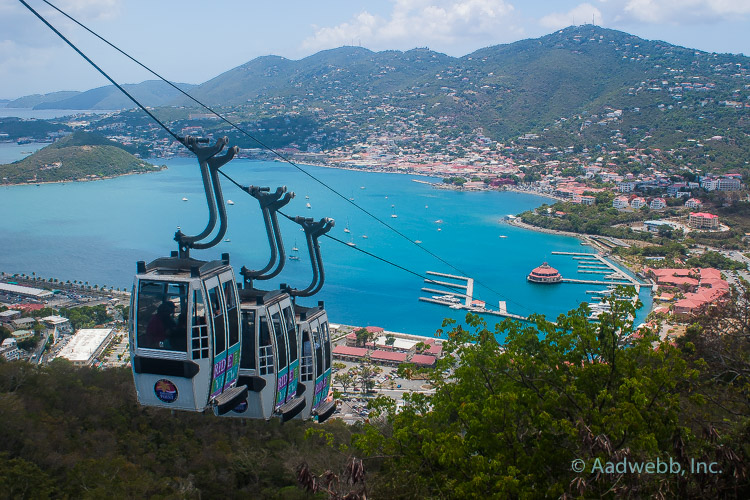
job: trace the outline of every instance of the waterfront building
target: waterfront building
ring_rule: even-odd
[[[0,283],[0,292],[36,299],[42,301],[52,298],[53,292],[47,290],[23,286],[5,283]]]
[[[340,359],[346,361],[358,362],[367,355],[367,348],[359,347],[354,347],[343,345],[338,345],[334,347],[332,353],[334,359]]]
[[[370,357],[372,361],[383,365],[396,367],[402,363],[406,362],[407,357],[407,353],[401,352],[395,352],[377,349],[372,351]]]
[[[109,328],[100,328],[98,329],[81,329],[72,337],[70,341],[60,352],[57,357],[67,359],[77,366],[90,366],[101,354],[113,338],[113,329]]]
[[[700,212],[691,212],[689,216],[689,226],[694,228],[701,229],[705,229],[714,230],[718,229],[719,225],[718,216],[713,214]]]
[[[527,276],[527,281],[535,283],[558,283],[562,281],[562,277],[556,269],[548,265],[545,261],[542,265],[536,268]]]

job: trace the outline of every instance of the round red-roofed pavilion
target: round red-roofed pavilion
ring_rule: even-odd
[[[527,276],[527,281],[535,283],[558,283],[562,281],[562,277],[556,269],[548,265],[545,261],[542,265],[536,268]]]

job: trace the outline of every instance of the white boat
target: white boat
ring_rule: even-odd
[[[235,203],[230,199],[231,200],[227,200],[227,204],[230,205],[234,205]]]
[[[352,247],[356,247],[356,244],[355,243],[350,241],[351,242],[347,242],[346,244]]]
[[[415,243],[420,244],[423,242],[420,240],[415,240]]]
[[[395,212],[395,205],[391,205],[393,213],[391,214],[391,218],[397,218],[398,216]]]
[[[363,240],[364,239],[366,239],[369,237],[366,235],[362,235]]]
[[[295,244],[292,248],[292,252],[289,256],[290,261],[291,260],[296,260],[294,261],[300,260],[300,258],[298,254],[298,248],[296,245],[296,241]]]
[[[365,186],[361,186],[360,189],[365,189]]]
[[[351,232],[349,228],[349,221],[347,217],[347,223],[345,229],[344,227],[344,231],[345,233],[349,233]]]
[[[438,224],[442,224],[443,222],[443,220],[441,219],[436,219],[438,220],[433,221]]]
[[[507,238],[507,236],[505,235],[500,235],[499,238]]]
[[[311,209],[311,205],[308,201],[308,203],[306,203],[306,208]]]
[[[442,229],[441,228],[437,228],[437,231],[442,231]]]
[[[225,237],[224,242],[231,242],[230,238],[226,238]]]
[[[186,202],[184,201],[188,201],[188,198],[184,197],[183,196],[182,201]]]

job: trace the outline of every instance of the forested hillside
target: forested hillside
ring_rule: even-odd
[[[52,182],[59,181],[86,180],[109,177],[131,173],[144,173],[160,169],[134,156],[125,150],[123,146],[96,134],[77,132],[52,144],[17,162],[0,166],[0,180],[4,183]]]
[[[22,362],[0,362],[0,490],[11,498],[305,498],[316,491],[319,498],[495,498],[747,498],[750,493],[750,340],[744,306],[750,295],[745,289],[698,320],[677,343],[660,342],[648,329],[633,333],[630,301],[612,303],[612,313],[602,314],[599,323],[589,323],[585,307],[558,317],[555,325],[538,316],[528,325],[506,321],[491,332],[477,316],[468,315],[466,325],[451,325],[440,365],[421,374],[437,389],[433,396],[418,393],[407,396],[403,408],[385,396],[371,402],[370,422],[349,427],[334,419],[322,425],[309,422],[250,421],[139,407],[135,400],[131,373],[127,369],[97,370],[75,368],[61,359],[41,368]],[[403,364],[401,375],[417,374],[417,368]],[[497,344],[495,333],[508,334],[504,345]]]

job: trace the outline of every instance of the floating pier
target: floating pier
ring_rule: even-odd
[[[555,251],[550,253],[557,255],[569,255],[574,259],[578,260],[578,273],[606,274],[603,278],[610,281],[563,278],[561,282],[584,284],[591,284],[611,286],[615,285],[634,286],[638,294],[640,291],[641,283],[636,279],[628,275],[601,255],[582,252],[559,252]],[[586,292],[593,294],[598,292],[592,291]],[[608,293],[603,291],[602,294]]]
[[[429,297],[419,297],[420,301],[432,303],[447,306],[453,309],[467,310],[467,311],[520,320],[528,322],[528,318],[520,315],[509,313],[507,310],[507,305],[505,301],[500,300],[498,310],[493,310],[473,305],[473,295],[474,281],[472,278],[430,271],[426,271],[428,275],[456,280],[465,282],[464,284],[433,280],[428,278],[423,281],[427,284],[443,286],[449,288],[462,290],[466,293],[460,293],[455,291],[445,290],[423,287],[421,291],[442,295],[448,295],[460,299],[464,299],[464,303]]]

